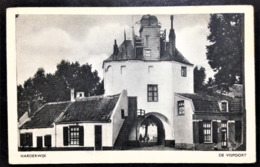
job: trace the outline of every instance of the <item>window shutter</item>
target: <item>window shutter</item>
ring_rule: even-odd
[[[241,142],[241,138],[242,134],[241,136],[242,130],[242,125],[241,121],[235,121],[235,141],[240,142]]]
[[[200,121],[199,124],[199,143],[203,143],[204,141],[203,127],[203,121]]]
[[[199,122],[193,122],[193,142],[195,143],[199,143]]]
[[[68,127],[63,127],[63,144],[64,146],[68,146]]]
[[[217,143],[218,141],[218,123],[217,122],[213,122],[213,129],[212,127],[213,133],[213,143]]]
[[[23,147],[26,145],[26,135],[24,134],[20,134],[20,146]]]
[[[44,142],[46,147],[51,147],[51,135],[48,135],[44,136]]]
[[[79,128],[79,144],[80,146],[84,146],[84,128],[85,127],[81,126]]]
[[[27,142],[28,146],[30,146],[31,148],[32,144],[32,133],[28,133],[27,135],[28,135],[27,141],[28,143]]]

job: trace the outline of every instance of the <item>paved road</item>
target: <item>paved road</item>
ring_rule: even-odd
[[[139,147],[127,149],[130,150],[178,150],[178,149],[170,147],[166,147],[162,145],[156,145],[158,146],[144,147]]]

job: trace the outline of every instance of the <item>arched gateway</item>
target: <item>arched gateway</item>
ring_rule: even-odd
[[[138,141],[139,139],[140,146],[149,146],[160,145],[164,145],[165,141],[165,130],[162,121],[157,117],[153,115],[149,115],[142,120],[140,121],[139,132],[139,136]]]

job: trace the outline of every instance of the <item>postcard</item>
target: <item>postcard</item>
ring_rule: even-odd
[[[32,8],[7,8],[7,45],[8,121],[9,164],[15,164],[118,163],[252,163],[256,161],[255,101],[253,6],[191,6],[189,7],[132,7]]]

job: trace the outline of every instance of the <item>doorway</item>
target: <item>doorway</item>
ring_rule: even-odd
[[[149,146],[160,145],[164,145],[165,141],[165,131],[163,125],[163,124],[160,119],[152,115],[150,115],[141,122],[141,125],[139,129],[139,134],[138,138],[141,146]]]
[[[221,135],[222,139],[221,142],[222,148],[226,148],[227,146],[227,128],[222,128],[221,131]]]
[[[43,147],[42,137],[40,136],[38,136],[37,139],[37,148],[39,149]]]
[[[102,148],[102,126],[100,125],[96,125],[95,128],[95,150],[101,150]]]

